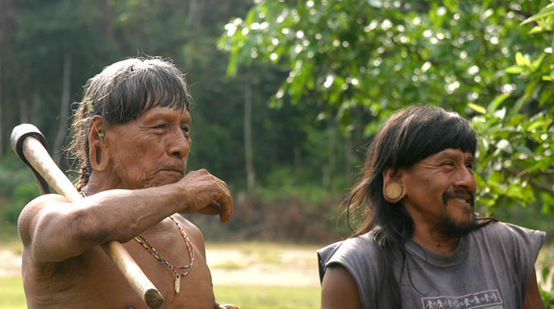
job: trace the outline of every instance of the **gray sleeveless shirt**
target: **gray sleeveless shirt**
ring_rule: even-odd
[[[393,266],[395,277],[399,283],[402,302],[402,308],[443,309],[451,308],[462,309],[470,308],[507,309],[521,308],[529,280],[533,272],[534,264],[544,240],[545,233],[524,228],[506,223],[492,222],[460,239],[454,251],[447,255],[435,254],[411,240],[406,245],[407,252],[404,272],[400,272],[402,259],[398,256],[394,259]],[[371,232],[363,235],[332,244],[318,251],[320,277],[322,281],[327,266],[339,264],[351,273],[358,288],[362,309],[379,308],[388,303],[388,295],[379,293],[382,275],[382,268],[379,264],[379,249],[374,245]]]

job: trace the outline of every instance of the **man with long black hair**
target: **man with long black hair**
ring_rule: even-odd
[[[479,218],[474,211],[474,196],[476,189],[473,165],[478,140],[468,121],[456,114],[437,107],[413,106],[399,111],[386,121],[369,147],[361,181],[354,187],[345,201],[348,216],[354,214],[364,216],[364,223],[349,239],[332,244],[318,251],[320,274],[322,282],[322,308],[443,308],[544,308],[537,285],[534,264],[545,237],[544,232],[531,230],[489,218]]]

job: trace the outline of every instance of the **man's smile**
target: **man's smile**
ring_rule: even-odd
[[[448,201],[452,201],[457,204],[463,205],[467,207],[472,208],[474,207],[474,195],[472,192],[463,190],[456,190],[452,191],[446,191],[443,195],[442,197],[445,207]]]

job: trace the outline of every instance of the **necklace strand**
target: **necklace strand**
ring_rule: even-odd
[[[186,265],[177,266],[170,263],[161,255],[157,249],[152,246],[142,234],[140,234],[134,239],[144,248],[157,260],[166,265],[175,275],[177,279],[182,277],[186,277],[190,271],[194,262],[194,252],[192,243],[187,233],[185,232],[183,227],[171,216],[169,218],[175,223],[179,230],[184,240],[189,257],[190,263]],[[184,270],[182,274],[177,273],[179,269]]]

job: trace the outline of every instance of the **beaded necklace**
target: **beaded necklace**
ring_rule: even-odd
[[[184,240],[185,244],[189,257],[190,263],[186,265],[177,266],[170,263],[160,254],[158,250],[153,247],[142,234],[140,234],[134,238],[140,245],[144,248],[157,260],[164,264],[174,273],[176,277],[174,285],[175,291],[178,294],[180,290],[180,278],[188,275],[193,265],[194,261],[194,249],[190,238],[182,226],[171,216],[168,217],[175,223],[179,230]],[[84,188],[81,189],[81,194],[86,197],[89,196],[88,191]],[[178,269],[184,270],[183,273],[179,274]]]
[[[186,247],[189,257],[190,263],[186,265],[177,266],[170,263],[150,244],[142,234],[140,234],[136,237],[134,239],[140,244],[157,260],[161,262],[167,266],[176,276],[175,283],[175,291],[178,295],[180,288],[180,278],[187,276],[191,269],[194,261],[194,252],[192,243],[188,235],[185,231],[183,227],[171,216],[168,217],[175,223],[184,239]],[[178,273],[178,269],[184,270],[185,271],[181,274]]]

